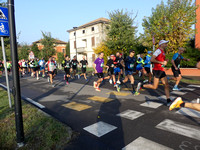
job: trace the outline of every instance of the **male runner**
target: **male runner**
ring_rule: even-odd
[[[120,59],[120,54],[118,51],[116,54],[116,59],[114,61],[114,66],[115,64],[114,70],[115,76],[118,75],[118,77],[117,84],[121,84],[120,80],[121,72],[120,65],[121,57]]]
[[[148,83],[151,84],[152,74],[150,69],[151,67],[151,63],[152,51],[148,51],[147,53],[148,53],[144,59],[144,68],[147,73],[149,78],[148,79]]]
[[[137,62],[136,68],[136,72],[132,74],[134,75],[132,76],[139,74],[139,77],[141,77],[143,73],[143,67],[144,63],[143,56],[144,55],[140,54],[139,53],[138,58],[136,62]],[[144,76],[143,75],[143,77],[144,77]]]
[[[42,58],[43,59],[39,60],[40,72],[42,72],[42,77],[45,77],[45,60]]]
[[[101,91],[99,87],[102,82],[104,78],[103,70],[104,64],[104,59],[103,58],[104,54],[102,51],[100,54],[99,52],[99,57],[94,61],[93,66],[94,69],[96,74],[97,74],[98,78],[98,79],[95,83],[95,80],[93,84],[95,86],[93,87],[97,90],[95,91]]]
[[[27,71],[27,64],[25,60],[23,58],[22,61],[22,73],[24,76]]]
[[[168,78],[176,81],[174,88],[173,86],[173,90],[180,91],[179,87],[178,89],[178,84],[179,84],[182,77],[181,75],[180,68],[180,64],[181,60],[190,61],[190,59],[187,59],[185,58],[180,54],[184,53],[185,49],[182,47],[180,47],[177,53],[174,54],[172,59],[171,61],[172,65],[171,67],[174,77],[175,78]]]
[[[48,81],[49,79],[52,86],[53,87],[54,87],[53,82],[53,78],[55,66],[55,64],[52,58],[53,57],[50,57],[48,63],[47,61],[48,71],[48,76],[49,74]]]
[[[167,61],[165,59],[165,53],[164,51],[167,47],[167,45],[169,41],[163,40],[162,39],[159,43],[159,48],[156,50],[151,58],[151,62],[154,63],[153,73],[154,77],[154,81],[153,85],[151,84],[146,84],[146,85],[141,82],[138,83],[138,85],[137,89],[140,89],[142,85],[144,88],[157,89],[158,87],[159,81],[160,79],[163,84],[165,89],[165,92],[167,100],[167,105],[169,106],[171,103],[169,91],[169,87],[167,78],[165,73],[164,66],[167,65]]]
[[[85,56],[83,56],[83,60],[80,61],[81,66],[82,70],[82,74],[81,75],[80,73],[80,77],[83,75],[86,81],[87,81],[86,72],[86,68],[88,64],[87,59],[86,61]]]
[[[66,84],[68,85],[69,84],[69,80],[68,80],[70,76],[70,72],[72,71],[71,68],[72,64],[71,63],[68,55],[66,55],[65,58],[65,60],[63,64],[64,69],[65,73],[64,79],[66,79]]]
[[[0,61],[0,76],[2,76],[3,70],[3,64],[1,60]]]
[[[139,92],[135,90],[134,83],[134,78],[133,76],[134,68],[136,64],[136,58],[134,57],[135,53],[135,51],[133,50],[129,50],[129,56],[126,56],[128,57],[124,60],[125,64],[123,64],[123,66],[125,69],[125,79],[121,82],[125,83],[129,80],[130,80],[133,92],[132,90],[132,92],[134,95],[135,96],[139,95],[140,94]]]
[[[10,61],[9,61],[5,64],[7,64],[7,68],[8,74],[8,76],[11,71],[11,69],[12,65]]]
[[[109,81],[111,85],[112,83],[112,79],[114,83],[114,87],[116,85],[116,81],[114,71],[114,62],[115,56],[113,55],[111,55],[109,60],[107,62],[106,66],[108,70],[108,76],[104,79],[111,79]]]
[[[75,55],[72,61],[71,59],[72,66],[73,74],[72,78],[73,77],[74,79],[77,71],[77,66],[79,63],[77,60],[76,56]]]

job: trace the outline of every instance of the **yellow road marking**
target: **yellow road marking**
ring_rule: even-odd
[[[133,89],[131,88],[122,88],[123,91],[131,91]]]
[[[64,106],[64,107],[78,111],[81,111],[92,107],[88,105],[87,105],[74,102],[71,102],[69,103],[61,105]]]
[[[120,92],[115,91],[107,93],[106,94],[112,95],[123,96],[127,96],[131,94],[131,93]]]
[[[105,103],[108,102],[113,101],[111,100],[115,100],[114,99],[102,97],[96,96],[92,96],[94,97],[90,97],[87,99],[91,100]]]

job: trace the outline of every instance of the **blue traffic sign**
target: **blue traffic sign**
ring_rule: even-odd
[[[0,7],[0,36],[9,36],[9,30],[8,15],[8,9],[3,7]]]

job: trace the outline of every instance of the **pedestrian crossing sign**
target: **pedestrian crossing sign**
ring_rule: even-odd
[[[0,36],[9,36],[9,30],[8,15],[8,9],[3,7],[0,7]]]

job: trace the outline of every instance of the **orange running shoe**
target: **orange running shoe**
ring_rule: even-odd
[[[96,91],[100,92],[101,91],[100,88],[96,88]]]
[[[180,108],[182,106],[180,106],[183,102],[181,97],[177,97],[179,98],[175,98],[177,99],[170,105],[169,109],[170,111],[176,108]]]

